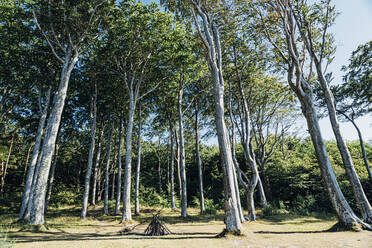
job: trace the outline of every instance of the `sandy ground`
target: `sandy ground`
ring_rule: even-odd
[[[8,236],[14,242],[13,247],[46,247],[50,248],[57,247],[83,247],[127,247],[185,247],[189,248],[230,247],[262,248],[287,247],[307,247],[311,248],[320,247],[330,248],[335,247],[349,247],[372,248],[372,232],[367,231],[357,232],[326,232],[336,221],[331,219],[320,219],[313,217],[296,217],[290,216],[274,220],[266,219],[244,223],[244,235],[240,237],[214,238],[224,227],[223,222],[210,217],[195,218],[185,221],[180,220],[175,213],[169,216],[165,216],[165,223],[174,234],[160,237],[154,237],[144,236],[143,233],[148,223],[138,226],[131,234],[121,236],[118,232],[124,227],[118,223],[118,217],[103,217],[91,218],[85,221],[79,221],[78,217],[70,218],[57,218],[55,222],[51,224],[48,231],[44,233],[20,232],[14,227],[8,231]],[[152,214],[144,214],[136,221],[140,222],[149,218]]]

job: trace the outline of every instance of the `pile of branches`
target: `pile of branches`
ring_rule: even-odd
[[[148,227],[146,228],[145,233],[146,235],[153,236],[161,236],[171,234],[173,233],[161,222],[159,218],[160,212],[154,215],[152,220]]]

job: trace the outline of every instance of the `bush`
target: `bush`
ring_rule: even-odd
[[[206,213],[211,215],[215,215],[217,214],[218,206],[213,203],[215,202],[211,199],[204,198],[206,199],[204,200],[205,206],[205,211]]]
[[[155,206],[160,207],[165,207],[169,204],[168,203],[167,199],[163,198],[163,196],[156,192],[156,190],[152,187],[148,187],[146,188],[142,185],[141,184],[139,191],[139,198],[140,204],[144,206],[155,207]],[[134,199],[134,198],[135,197],[131,198]]]
[[[291,209],[290,210],[295,213],[301,215],[310,215],[310,213],[317,210],[317,204],[316,200],[313,195],[308,195],[304,197],[298,194],[295,200],[292,204],[293,208]]]
[[[67,186],[63,185],[58,185],[58,187],[55,187],[55,189],[51,196],[51,205],[58,208],[59,206],[68,205],[72,205],[79,204],[81,201],[82,197],[82,193],[78,193],[74,188],[67,188]]]
[[[267,207],[262,209],[262,215],[263,217],[267,217],[275,215],[279,213],[280,212],[279,209],[278,209],[272,205],[270,204],[269,203]]]

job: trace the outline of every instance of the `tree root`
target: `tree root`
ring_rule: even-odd
[[[240,230],[236,231],[234,230],[230,230],[224,229],[221,233],[216,236],[216,238],[222,238],[232,236],[244,236],[241,232]]]
[[[351,224],[347,224],[340,222],[337,223],[327,230],[329,232],[333,232],[348,231],[359,232],[365,230],[372,231],[372,227],[368,224],[364,222],[361,221],[360,223],[358,222],[352,222]]]
[[[17,232],[27,232],[40,233],[47,232],[49,229],[44,225],[39,224],[35,225],[31,224],[27,224],[23,226],[22,226],[20,230]]]

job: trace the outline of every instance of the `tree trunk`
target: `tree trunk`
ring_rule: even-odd
[[[24,172],[22,180],[22,185],[24,185],[26,177],[27,169],[30,156],[31,151],[34,144],[32,143],[31,143],[29,148],[27,154],[25,165]]]
[[[97,105],[96,107],[97,99],[97,86],[95,82],[95,92],[92,100],[91,111],[91,142],[89,150],[88,163],[88,167],[85,176],[84,186],[84,190],[82,202],[82,208],[80,216],[81,219],[85,219],[87,214],[88,201],[90,184],[90,180],[92,172],[93,161],[93,157],[95,146],[96,127],[97,111]]]
[[[196,155],[198,167],[199,183],[199,191],[200,211],[201,215],[205,210],[204,198],[203,189],[203,174],[202,161],[199,148],[199,129],[198,125],[199,109],[199,102],[197,98],[195,105],[195,141]]]
[[[115,198],[115,179],[116,175],[115,170],[116,165],[115,162],[114,162],[112,164],[112,183],[111,188],[112,186],[111,191],[111,200],[114,200]],[[115,152],[114,159],[115,160],[113,161],[117,161],[117,152]]]
[[[178,188],[178,195],[180,200],[182,197],[182,185],[181,180],[180,163],[180,151],[179,138],[178,133],[175,128],[174,132],[175,134],[174,136],[176,141],[177,155],[177,160],[176,158],[177,164],[177,170]]]
[[[241,232],[242,227],[238,205],[237,190],[234,178],[235,173],[228,133],[225,123],[224,116],[224,83],[222,67],[222,59],[221,44],[219,36],[219,31],[215,23],[207,17],[206,10],[202,8],[199,2],[193,4],[201,18],[204,30],[204,37],[199,27],[197,28],[201,38],[206,37],[204,41],[207,46],[207,58],[214,85],[215,120],[219,147],[222,160],[223,168],[225,196],[225,216],[226,231]],[[195,16],[195,22],[197,21]]]
[[[256,220],[255,208],[254,199],[254,191],[249,190],[248,192],[247,190],[247,201],[248,217],[251,222],[252,221]]]
[[[93,175],[92,191],[91,200],[91,205],[95,206],[96,205],[97,193],[97,185],[100,177],[99,176],[99,168],[101,153],[102,147],[102,143],[104,131],[104,125],[102,125],[98,140],[98,145],[97,149],[96,160],[94,164]],[[98,186],[98,190],[99,192],[99,188]]]
[[[31,212],[30,224],[44,224],[44,208],[46,189],[51,161],[58,131],[67,93],[68,85],[70,76],[73,69],[78,60],[78,54],[74,54],[74,58],[70,58],[72,53],[71,48],[68,48],[65,58],[61,74],[59,88],[54,97],[54,105],[48,120],[45,138],[43,143],[41,159],[37,177],[37,181],[35,185],[34,195]]]
[[[59,146],[56,144],[54,155],[54,160],[50,170],[49,181],[48,186],[49,184],[46,199],[45,208],[45,212],[47,212],[51,196],[53,187],[55,171],[56,164],[57,162]]]
[[[159,133],[158,148],[157,154],[158,162],[157,172],[158,174],[158,193],[161,194],[162,192],[162,181],[161,164],[161,137]]]
[[[15,133],[13,133],[13,134],[9,150],[4,170],[2,172],[1,183],[1,187],[0,191],[1,195],[4,193],[5,179],[7,173],[7,169],[9,164],[11,154],[14,142],[14,137]]]
[[[116,175],[114,171],[112,174],[112,183],[111,188],[112,186],[111,190],[112,188],[111,193],[111,200],[114,200],[115,198],[115,175]]]
[[[313,101],[313,93],[310,85],[302,78],[301,83],[302,88],[301,90],[294,86],[294,83],[290,83],[290,85],[300,100],[302,111],[307,121],[308,128],[313,144],[323,180],[333,206],[336,211],[340,223],[351,228],[354,224],[362,225],[365,227],[370,228],[371,227],[364,223],[358,218],[350,207],[343,194],[338,183],[329,159],[324,142],[323,141],[316,111]],[[287,81],[291,82],[292,74],[289,70],[288,76],[289,80]]]
[[[183,79],[181,79],[180,82],[178,96],[178,101],[179,133],[179,138],[180,158],[179,156],[180,164],[180,172],[182,189],[181,192],[181,215],[184,219],[188,216],[187,209],[187,191],[186,172],[185,155],[184,140],[183,119],[182,105],[183,89]]]
[[[370,167],[368,161],[364,145],[364,140],[363,142],[362,134],[360,130],[354,121],[352,121],[352,123],[356,129],[357,130],[359,139],[362,152],[363,157],[368,174],[371,182],[372,184],[372,175]]]
[[[118,170],[117,177],[116,196],[116,203],[115,208],[114,215],[118,215],[120,211],[121,189],[122,185],[121,184],[121,174],[122,166],[121,155],[122,147],[123,125],[123,121],[124,120],[120,119],[119,136],[118,155]]]
[[[242,222],[246,221],[245,220],[242,206],[241,205],[241,201],[239,188],[238,179],[243,185],[244,188],[245,184],[243,181],[241,173],[236,157],[236,140],[235,125],[232,108],[232,94],[231,83],[229,83],[229,114],[231,125],[231,137],[230,135],[231,140],[231,144],[232,158],[234,166],[235,171],[234,176],[234,182],[236,189],[236,195],[239,214],[240,220]],[[237,178],[236,172],[238,173],[238,177]]]
[[[265,167],[264,164],[259,164],[259,166],[261,170],[261,174],[260,179],[259,179],[263,187],[264,192],[267,197],[267,199],[269,202],[272,201],[272,196],[270,183],[268,179],[265,171]]]
[[[336,138],[338,149],[339,149],[348,178],[353,190],[354,196],[356,200],[365,222],[372,224],[372,208],[366,196],[357,174],[354,166],[352,160],[350,153],[343,138],[341,133],[334,103],[334,99],[332,93],[324,76],[320,63],[316,60],[315,62],[319,81],[322,87],[328,110],[330,122],[331,122],[333,132]]]
[[[104,198],[104,215],[108,215],[108,207],[109,189],[109,170],[110,166],[111,150],[112,133],[112,129],[111,122],[110,120],[109,134],[107,148],[107,154],[105,172],[105,179]]]
[[[128,220],[132,220],[131,208],[131,204],[130,200],[131,196],[131,174],[132,152],[132,143],[133,127],[135,108],[135,100],[133,94],[130,94],[129,108],[128,123],[126,134],[126,144],[125,167],[124,175],[123,198],[123,210],[121,222],[127,221]]]
[[[174,161],[175,157],[174,142],[174,133],[172,120],[171,119],[169,120],[170,124],[170,128],[169,132],[170,138],[171,159],[170,164],[170,186],[171,204],[171,208],[172,210],[176,210],[175,200],[174,183]]]
[[[51,86],[49,88],[46,95],[44,106],[41,110],[41,114],[39,122],[33,150],[31,158],[29,167],[27,172],[26,181],[22,202],[18,218],[19,218],[19,220],[25,219],[25,214],[29,201],[31,193],[32,184],[34,179],[36,165],[38,161],[39,152],[42,138],[44,130],[45,123],[49,106],[51,90]]]
[[[96,201],[99,202],[102,200],[102,191],[103,193],[102,184],[103,184],[102,179],[102,169],[100,165],[102,164],[100,163],[98,167],[97,180],[97,190],[96,197],[97,197]]]
[[[258,190],[261,201],[263,208],[266,208],[268,206],[265,193],[261,178],[259,176],[258,179]]]
[[[139,104],[138,115],[139,116],[138,131],[137,151],[137,160],[135,186],[135,215],[139,215],[140,211],[139,204],[139,187],[140,175],[141,155],[141,131],[142,127],[141,112],[141,104]]]

